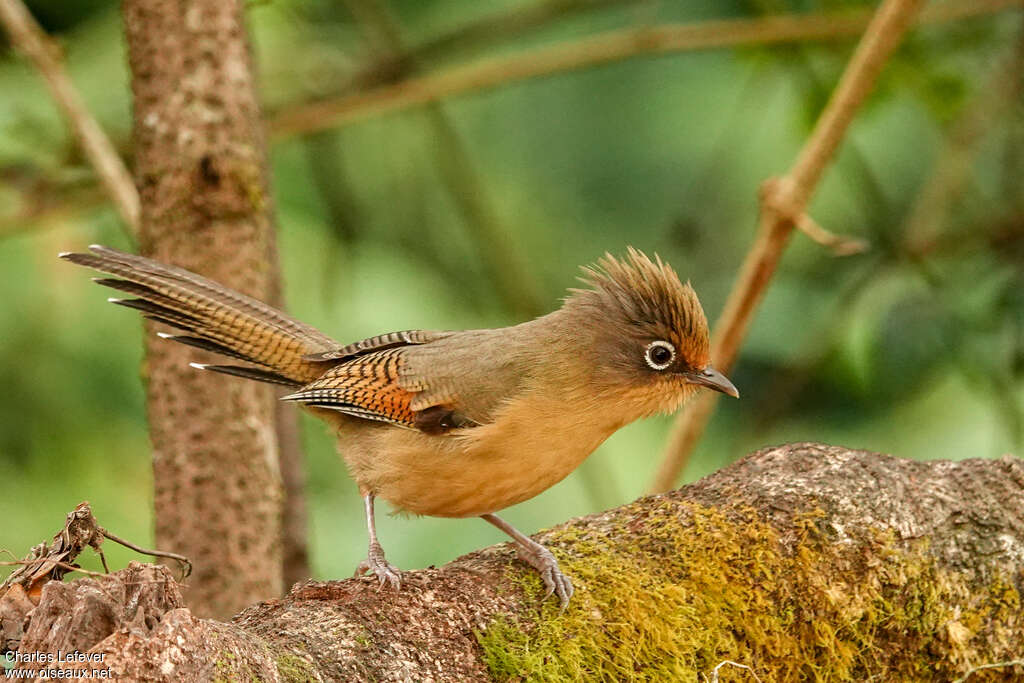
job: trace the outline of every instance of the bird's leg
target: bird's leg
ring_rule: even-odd
[[[354,576],[360,576],[372,571],[378,579],[381,587],[387,582],[397,591],[400,587],[401,581],[399,569],[388,563],[383,550],[377,539],[374,517],[374,494],[364,492],[363,497],[368,530],[369,542],[368,556],[357,567]]]
[[[515,540],[518,546],[518,554],[521,559],[529,564],[539,572],[547,590],[545,599],[553,594],[557,594],[563,610],[566,606],[574,591],[573,585],[568,577],[563,574],[554,555],[543,546],[520,532],[511,525],[495,515],[489,513],[480,516],[485,520],[505,532]]]

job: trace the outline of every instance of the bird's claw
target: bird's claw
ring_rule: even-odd
[[[521,559],[529,564],[538,571],[546,588],[544,600],[556,594],[560,602],[560,608],[564,611],[574,592],[574,588],[570,579],[562,572],[554,555],[547,549],[539,545],[535,548],[527,548],[520,546],[518,554]]]
[[[400,589],[401,583],[401,573],[398,568],[388,563],[382,548],[378,543],[372,543],[369,548],[368,556],[357,567],[354,576],[359,577],[371,572],[377,577],[381,589],[386,583],[393,587],[396,591]]]

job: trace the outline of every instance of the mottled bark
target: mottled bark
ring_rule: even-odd
[[[696,680],[726,659],[752,667],[763,681],[828,680],[950,681],[984,664],[1001,664],[972,674],[969,680],[1020,680],[1024,667],[1010,663],[1024,652],[1024,619],[1019,608],[1024,579],[1024,464],[1018,459],[918,462],[816,444],[795,444],[762,450],[688,487],[561,525],[541,535],[575,581],[578,591],[564,614],[550,601],[539,608],[539,582],[505,544],[467,555],[442,568],[405,573],[402,591],[379,590],[372,578],[309,583],[295,587],[288,596],[249,607],[228,624],[195,618],[174,599],[165,568],[134,593],[119,586],[137,581],[138,566],[107,578],[47,584],[41,605],[30,615],[23,649],[50,651],[59,646],[105,653],[104,663],[118,673],[139,680],[207,680],[211,679],[400,681],[573,680]],[[720,681],[754,680],[746,670],[726,666],[719,671]],[[163,604],[166,612],[138,607]]]
[[[276,259],[265,149],[250,52],[245,31],[242,0],[125,0],[123,9],[132,75],[136,176],[142,202],[141,253],[156,259],[185,267],[264,301],[275,294]],[[146,336],[147,404],[153,444],[157,545],[192,557],[196,568],[184,594],[198,615],[226,617],[251,602],[279,595],[282,590],[282,487],[271,390],[255,383],[230,380],[189,368],[189,361],[207,361],[194,350]]]

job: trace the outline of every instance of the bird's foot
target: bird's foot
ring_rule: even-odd
[[[527,547],[522,545],[518,545],[518,557],[536,569],[540,575],[547,590],[544,597],[545,600],[553,594],[559,598],[561,609],[564,610],[574,592],[574,588],[571,581],[561,570],[555,557],[550,551],[536,542],[533,546]]]
[[[383,550],[379,543],[373,541],[369,547],[368,556],[358,566],[354,574],[355,578],[371,572],[379,579],[379,586],[383,587],[386,583],[391,585],[395,590],[399,590],[401,585],[401,573],[398,568],[388,563]]]

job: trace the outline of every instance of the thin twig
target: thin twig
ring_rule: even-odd
[[[802,215],[828,163],[834,155],[856,112],[874,85],[880,71],[911,24],[924,0],[885,0],[873,18],[824,110],[789,173],[765,184],[757,237],[746,257],[737,280],[727,300],[711,340],[711,354],[716,366],[725,372],[731,368],[755,311],[768,286],[795,225]],[[651,485],[652,491],[664,491],[673,487],[706,425],[715,405],[715,398],[706,391],[676,421],[661,465]]]
[[[105,571],[110,573],[101,546],[104,537],[143,554],[174,559],[183,565],[183,579],[191,573],[191,562],[183,556],[173,553],[144,549],[111,533],[99,526],[88,502],[84,501],[66,516],[64,527],[54,536],[50,545],[44,542],[34,546],[25,558],[9,562],[0,562],[0,566],[7,565],[21,566],[0,583],[0,595],[14,585],[19,585],[29,592],[46,581],[62,579],[64,572],[60,569],[78,571],[95,576],[105,575],[84,570],[72,563],[86,547],[91,547],[99,554]]]
[[[430,74],[411,77],[364,92],[297,105],[279,112],[268,121],[271,134],[278,139],[351,124],[374,116],[455,96],[505,85],[513,82],[593,67],[637,57],[730,47],[832,39],[857,35],[867,26],[871,18],[865,11],[839,14],[785,15],[752,19],[735,19],[633,28],[607,32],[564,43],[529,50],[517,54],[488,59]],[[930,7],[920,15],[920,23],[942,23],[1024,6],[1024,0],[976,0],[972,2],[948,2]]]
[[[87,107],[63,66],[60,49],[36,22],[21,0],[0,0],[0,20],[10,37],[11,43],[23,52],[45,79],[54,98],[73,133],[103,184],[132,235],[137,236],[140,217],[139,197],[131,176],[113,145]]]
[[[861,253],[869,249],[869,243],[865,240],[846,237],[834,234],[821,226],[810,216],[804,212],[800,212],[792,217],[794,227],[802,232],[817,244],[830,248],[836,256],[845,256]],[[761,186],[760,200],[762,211],[769,211],[781,214],[788,213],[792,209],[786,202],[790,201],[777,179],[770,179]]]
[[[103,568],[105,573],[109,574],[110,572],[105,556],[101,548],[95,548],[96,551],[100,558],[101,562]]]
[[[97,527],[101,534],[108,539],[120,544],[142,554],[176,560],[182,565],[182,579],[186,578],[191,574],[192,568],[192,564],[188,558],[182,555],[176,553],[143,548],[133,543],[119,537],[102,527]]]
[[[821,226],[808,214],[803,213],[795,218],[795,227],[815,242],[830,249],[837,256],[848,256],[865,252],[870,248],[870,244],[866,240],[834,234]]]

